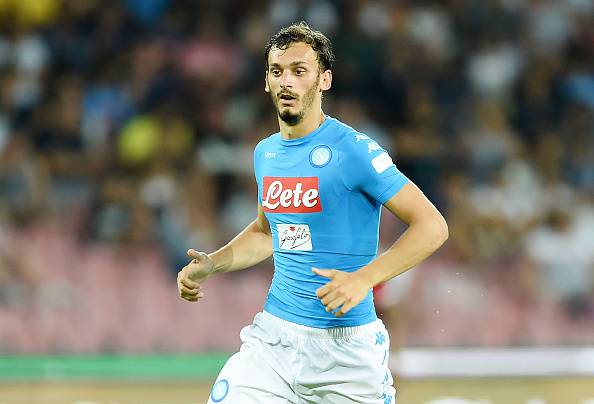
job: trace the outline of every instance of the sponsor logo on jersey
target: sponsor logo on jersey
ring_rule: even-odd
[[[263,179],[263,194],[262,207],[265,212],[276,213],[310,213],[321,212],[322,208],[319,193],[318,177],[271,177],[265,176]]]
[[[280,224],[280,223],[276,225],[277,227],[279,249],[299,251],[312,251],[312,246],[311,235],[309,227],[307,224]]]
[[[382,153],[371,160],[372,165],[375,170],[378,174],[382,173],[390,167],[394,165],[394,164],[390,156],[385,152]]]
[[[265,152],[264,155],[264,157],[269,159],[277,157],[276,156],[276,152]]]
[[[315,167],[323,167],[328,164],[330,160],[332,155],[331,150],[328,146],[321,145],[314,148],[310,154],[310,163]]]

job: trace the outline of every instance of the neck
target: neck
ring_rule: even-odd
[[[317,129],[325,119],[325,115],[320,108],[319,110],[305,115],[301,121],[297,125],[291,126],[286,123],[278,117],[281,136],[284,139],[291,140],[303,137]]]

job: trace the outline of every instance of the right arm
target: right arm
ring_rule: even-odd
[[[201,283],[214,273],[222,273],[240,270],[253,266],[271,256],[273,251],[272,246],[272,237],[269,224],[260,205],[258,205],[258,213],[257,218],[227,244],[211,254],[207,254],[190,249],[187,254],[193,259],[178,273],[177,283],[180,296],[189,301],[196,301],[205,295],[201,291]]]
[[[208,255],[213,264],[213,273],[230,272],[244,269],[250,267],[259,263],[272,255],[273,251],[272,246],[272,237],[268,221],[263,212],[261,205],[258,203],[258,217],[226,245],[214,252]]]

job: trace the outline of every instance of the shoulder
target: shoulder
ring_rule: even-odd
[[[340,137],[338,150],[339,152],[341,164],[346,170],[353,170],[353,174],[358,175],[362,175],[367,172],[381,174],[388,168],[395,165],[389,154],[375,139],[364,133],[358,131],[347,125],[343,124],[345,128],[343,133]]]
[[[338,135],[344,136],[348,134],[352,134],[357,132],[356,130],[349,125],[343,122],[338,119],[333,117],[327,116],[327,118],[330,122],[329,121],[329,126],[332,132]]]
[[[366,147],[363,141],[373,141],[370,137],[360,132],[349,125],[335,118],[328,117],[332,120],[331,124],[331,128],[334,135],[335,143],[339,151],[348,153],[350,152],[354,152],[359,148]]]
[[[339,138],[339,149],[341,153],[348,157],[363,157],[371,155],[375,155],[379,152],[385,152],[385,150],[379,145],[375,139],[364,133],[358,131],[347,125],[345,125]]]
[[[258,142],[254,149],[254,156],[257,157],[263,152],[272,147],[273,147],[278,144],[278,140],[280,136],[279,132],[273,134],[266,137]]]

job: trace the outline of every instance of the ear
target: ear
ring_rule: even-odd
[[[322,74],[320,82],[320,90],[322,91],[326,91],[330,89],[331,88],[332,80],[332,72],[331,70],[327,70],[322,73]]]
[[[265,89],[264,89],[266,93],[270,93],[270,89],[268,81],[268,72],[266,72],[265,75]]]

